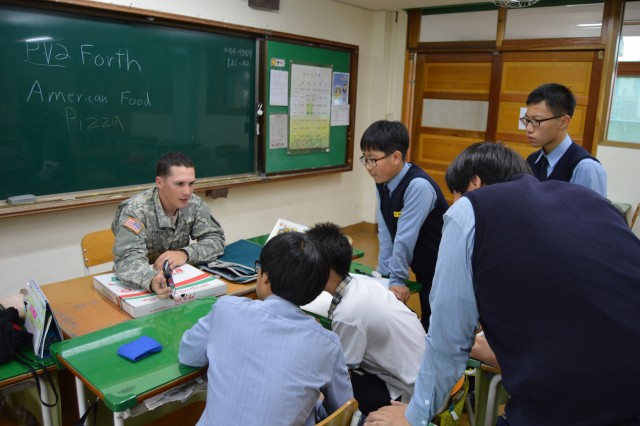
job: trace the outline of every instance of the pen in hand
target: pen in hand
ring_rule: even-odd
[[[163,264],[163,273],[166,280],[167,284],[171,289],[172,291],[170,297],[173,299],[175,295],[175,291],[176,291],[174,282],[171,271],[170,265],[168,260],[165,260]]]

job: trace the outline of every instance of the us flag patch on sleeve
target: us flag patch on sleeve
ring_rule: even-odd
[[[133,218],[129,217],[123,224],[124,227],[130,230],[136,234],[140,233],[144,227],[144,225],[140,222]]]

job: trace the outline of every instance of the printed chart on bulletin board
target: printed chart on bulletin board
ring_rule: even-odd
[[[267,47],[267,87],[265,161],[265,172],[269,174],[341,166],[347,163],[348,134],[350,99],[349,87],[351,53],[347,51],[273,41],[269,41]]]

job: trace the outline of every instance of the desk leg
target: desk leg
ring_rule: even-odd
[[[497,416],[497,406],[496,402],[497,394],[497,388],[501,381],[501,374],[496,374],[491,380],[489,386],[488,394],[487,398],[486,409],[485,425],[487,426],[491,425],[491,426],[495,425]]]
[[[86,399],[84,387],[82,381],[75,377],[76,388],[77,400],[78,404],[79,416],[83,416],[87,409]],[[86,419],[85,422],[86,425]]]
[[[114,412],[114,426],[124,426],[124,418],[125,420],[124,412]]]

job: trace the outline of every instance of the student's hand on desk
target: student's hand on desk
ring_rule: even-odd
[[[389,287],[389,290],[394,293],[397,298],[402,302],[405,303],[409,300],[410,294],[409,288],[403,285],[396,285],[398,286],[393,286]]]
[[[167,260],[169,261],[169,265],[172,270],[178,267],[183,265],[187,262],[188,258],[187,254],[183,251],[179,250],[170,250],[161,254],[156,260],[153,265],[153,268],[161,272],[164,261]]]
[[[405,426],[409,424],[405,416],[405,414],[408,404],[395,401],[391,401],[391,405],[383,407],[369,414],[365,421],[365,425],[378,426]]]
[[[159,272],[153,279],[151,283],[151,290],[155,292],[159,298],[164,299],[169,298],[172,292],[171,288],[167,286],[166,280],[162,272]]]

